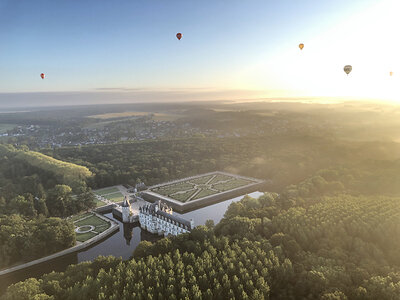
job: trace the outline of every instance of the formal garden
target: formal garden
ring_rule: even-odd
[[[87,213],[74,216],[69,219],[73,222],[75,228],[76,240],[79,242],[84,242],[107,230],[110,226],[110,222],[109,222],[104,219],[93,213]]]
[[[184,203],[190,201],[200,199],[209,196],[214,195],[248,185],[257,183],[258,182],[250,178],[245,178],[218,172],[214,172],[214,173],[197,176],[193,178],[188,178],[156,186],[149,190],[153,192]]]

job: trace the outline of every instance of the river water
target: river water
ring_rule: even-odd
[[[119,230],[110,236],[87,249],[78,252],[36,265],[26,269],[14,272],[8,275],[0,276],[0,295],[8,285],[25,279],[31,277],[39,277],[44,274],[54,271],[64,271],[68,265],[79,263],[85,261],[91,261],[100,255],[106,256],[111,255],[116,257],[120,257],[125,260],[129,259],[135,249],[142,240],[154,241],[160,238],[143,230],[136,224],[124,224],[109,212],[103,215],[113,220],[119,224]],[[175,215],[181,216],[186,219],[193,219],[196,225],[204,225],[207,220],[212,219],[216,225],[221,220],[228,206],[233,202],[239,201],[244,196],[241,196],[221,202],[189,212],[181,214],[174,212]],[[253,192],[248,195],[255,198],[257,198],[264,193],[259,192]]]

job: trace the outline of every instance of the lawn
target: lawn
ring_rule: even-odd
[[[100,225],[96,227],[94,231],[98,232],[99,233],[100,233],[108,229],[110,227],[107,225]]]
[[[84,242],[96,236],[98,234],[91,232],[86,232],[88,233],[77,234],[76,232],[76,240],[80,242]]]
[[[114,193],[108,194],[107,195],[103,195],[103,197],[104,197],[110,201],[115,202],[120,202],[124,200],[124,197],[122,193],[118,192]]]
[[[74,222],[78,220],[87,216],[92,215],[92,213],[85,213],[81,214],[75,215],[68,219],[71,221]]]
[[[253,183],[252,181],[241,179],[235,179],[230,181],[222,183],[218,183],[213,185],[213,188],[220,191],[221,192],[233,189]]]
[[[221,181],[223,181],[235,179],[235,177],[222,174],[218,174],[211,180],[210,184],[215,184]]]
[[[194,200],[199,199],[201,198],[212,195],[218,193],[218,192],[208,189],[203,189],[193,198],[191,199]]]
[[[95,215],[93,215],[83,220],[78,221],[74,223],[75,226],[79,226],[90,225],[95,226],[95,227],[99,225],[109,224],[108,222],[100,218]]]
[[[103,196],[107,194],[116,193],[114,192],[119,192],[118,188],[114,187],[110,187],[108,188],[100,189],[92,192],[96,193],[95,194]]]
[[[153,191],[162,195],[166,196],[171,195],[177,192],[182,191],[186,191],[194,188],[194,184],[191,184],[187,182],[183,182],[181,183],[170,184],[168,185],[162,186],[158,188],[153,189]]]
[[[107,221],[99,217],[94,214],[85,214],[76,216],[72,217],[75,219],[74,225],[77,227],[81,227],[87,225],[91,225],[95,227],[92,231],[84,233],[76,233],[76,240],[82,242],[86,241],[92,238],[102,232],[106,230],[110,227],[110,223]],[[90,216],[82,220],[78,221],[76,221],[86,216]]]
[[[177,200],[181,202],[185,202],[198,190],[191,190],[182,193],[178,193],[171,196],[169,197],[176,200]]]
[[[190,183],[199,184],[204,184],[208,182],[213,176],[214,175],[207,175],[209,176],[204,176],[189,180]]]

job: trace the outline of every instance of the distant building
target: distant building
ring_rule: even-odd
[[[147,186],[142,182],[140,182],[136,184],[135,187],[137,191],[141,191],[147,189]]]
[[[167,236],[168,235],[176,235],[189,232],[194,228],[194,223],[192,219],[189,221],[177,216],[173,215],[172,209],[165,204],[158,201],[152,204],[145,205],[139,208],[139,220],[141,228],[155,234]]]

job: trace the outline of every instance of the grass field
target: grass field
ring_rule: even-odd
[[[216,172],[217,173],[201,176],[194,178],[180,181],[159,186],[150,190],[161,195],[166,196],[181,202],[187,202],[223,192],[247,185],[256,182],[249,179],[249,180]]]
[[[92,213],[81,214],[70,219],[74,221],[74,226],[76,227],[80,227],[89,225],[94,226],[94,229],[91,231],[83,233],[76,233],[76,240],[82,242],[83,242],[93,237],[106,230],[110,227],[110,223],[106,221]]]
[[[108,223],[107,225],[100,225],[96,227],[95,231],[99,233],[100,233],[108,229],[109,227]]]
[[[112,193],[119,192],[118,188],[114,187],[109,187],[111,188],[106,188],[93,191],[95,194],[103,196],[104,195]]]
[[[92,213],[83,213],[81,214],[75,215],[68,219],[71,220],[69,221],[75,222],[75,221],[90,215],[92,215]]]
[[[124,197],[122,193],[118,192],[114,193],[102,196],[104,197],[110,201],[115,202],[120,202],[124,200]]]
[[[171,121],[175,120],[180,117],[179,116],[174,114],[156,113],[150,112],[122,112],[118,113],[110,113],[87,116],[90,118],[100,119],[103,120],[112,119],[123,118],[148,116],[152,115],[153,119],[156,121]]]
[[[76,240],[82,242],[84,242],[96,236],[98,234],[91,232],[86,232],[88,233],[76,234]]]
[[[221,192],[233,189],[250,184],[252,181],[245,180],[241,179],[235,179],[227,182],[219,183],[213,185],[213,188],[220,191]]]
[[[89,217],[79,221],[75,222],[74,225],[77,226],[91,225],[97,227],[95,226],[101,225],[108,224],[108,222],[100,218],[95,215],[93,215]]]

